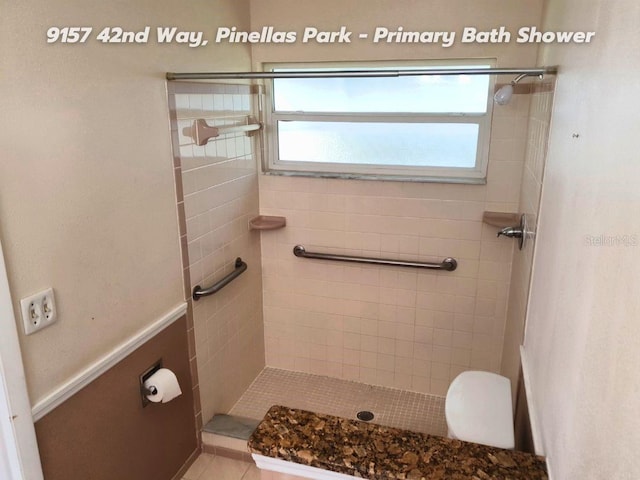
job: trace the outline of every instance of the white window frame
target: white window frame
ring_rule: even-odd
[[[265,80],[266,104],[264,110],[265,127],[264,132],[266,157],[262,161],[264,173],[278,175],[391,180],[427,182],[482,184],[486,183],[493,104],[493,92],[495,84],[495,75],[490,75],[487,96],[487,107],[485,113],[454,113],[450,114],[430,113],[331,113],[275,112],[272,80]],[[478,124],[479,130],[476,163],[474,168],[359,164],[294,161],[279,160],[278,135],[278,121],[284,120],[311,121],[319,119],[327,121],[359,122],[438,123],[463,123]],[[265,72],[280,69],[300,69],[337,68],[342,70],[387,67],[406,69],[429,66],[455,68],[461,66],[485,65],[495,67],[495,59],[461,59],[459,60],[440,60],[418,61],[316,63],[267,63],[263,65]]]

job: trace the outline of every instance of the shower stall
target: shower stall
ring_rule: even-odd
[[[489,74],[519,76],[508,88],[512,98],[493,109],[486,183],[473,184],[373,181],[360,178],[338,178],[265,174],[261,172],[270,125],[264,123],[265,91],[262,85],[218,83],[231,77],[242,83],[270,74],[168,74],[168,92],[183,265],[185,297],[188,301],[189,342],[197,427],[201,428],[218,413],[259,420],[273,403],[353,418],[365,410],[374,414],[374,422],[441,435],[446,434],[442,399],[452,379],[464,370],[487,370],[509,376],[515,398],[528,285],[553,93],[553,74],[532,82],[520,82],[523,76],[539,77],[556,72],[555,69],[435,70],[430,75]],[[529,240],[520,252],[509,239],[496,237],[501,228],[516,225],[522,213],[527,219]],[[503,101],[505,83],[494,86]],[[332,76],[351,75],[341,70]]]

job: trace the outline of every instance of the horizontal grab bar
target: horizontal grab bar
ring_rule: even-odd
[[[202,297],[211,295],[216,293],[219,291],[244,272],[247,268],[247,264],[239,257],[235,261],[235,270],[217,282],[207,289],[202,289],[200,285],[194,286],[192,298],[195,302]]]
[[[457,261],[451,257],[446,258],[440,263],[435,263],[417,262],[379,258],[353,256],[329,254],[311,252],[307,252],[304,247],[305,246],[297,245],[293,248],[294,255],[298,257],[326,260],[342,261],[360,263],[409,267],[453,271],[457,268]]]

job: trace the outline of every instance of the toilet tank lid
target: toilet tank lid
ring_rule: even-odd
[[[505,377],[493,373],[480,371],[468,371],[462,373],[455,378],[448,389],[445,405],[445,413],[448,427],[451,433],[457,438],[467,441],[489,445],[507,449],[514,448],[514,435],[510,381]]]

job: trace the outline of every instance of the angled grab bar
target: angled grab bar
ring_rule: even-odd
[[[409,267],[453,271],[457,268],[457,261],[451,257],[446,258],[440,263],[435,263],[417,262],[379,258],[364,257],[307,252],[303,245],[296,245],[293,249],[294,255],[298,257],[315,259],[341,261],[360,263]]]
[[[192,297],[194,301],[198,301],[202,297],[208,296],[216,293],[219,291],[240,275],[247,270],[247,265],[239,256],[235,261],[235,270],[217,282],[207,289],[202,289],[200,285],[194,286]]]

